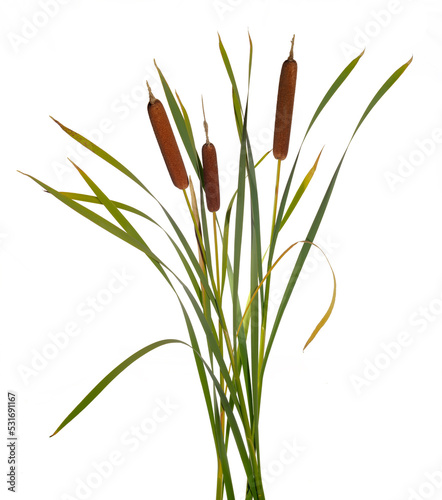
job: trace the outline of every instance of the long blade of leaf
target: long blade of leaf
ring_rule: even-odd
[[[94,212],[57,191],[30,175],[22,172],[20,173],[28,177],[41,186],[44,190],[48,192],[75,211],[105,230],[129,244],[142,251],[145,251],[145,246],[143,245],[137,240],[128,235],[125,231]]]
[[[200,178],[200,164],[198,161],[194,144],[192,143],[192,139],[186,126],[186,123],[175,98],[163,74],[155,61],[154,61],[169,105],[169,107],[181,138],[198,178]]]
[[[132,225],[122,213],[95,183],[90,179],[86,173],[82,170],[73,162],[71,162],[89,186],[100,201],[114,218],[129,235],[138,240],[144,243],[144,241],[139,234]]]
[[[87,395],[68,415],[57,428],[53,434],[50,437],[54,436],[59,432],[90,404],[114,379],[135,361],[144,355],[153,350],[164,345],[174,343],[185,343],[181,341],[173,339],[167,339],[165,340],[157,341],[138,351],[126,359],[115,368],[94,387]]]
[[[111,165],[124,174],[141,187],[147,192],[150,193],[144,184],[131,172],[112,156],[96,145],[81,135],[68,128],[52,117],[50,118],[56,123],[69,135],[75,140],[81,144],[86,148],[104,160]]]
[[[300,185],[291,202],[281,222],[280,229],[281,230],[288,220],[302,197],[310,182],[316,170],[321,155],[324,148],[322,148],[313,166],[307,174],[304,179]]]
[[[310,123],[306,131],[304,138],[305,138],[316,120],[324,108],[331,98],[350,74],[353,70],[365,52],[365,48],[361,53],[361,54],[352,60],[341,73],[329,89],[320,103],[312,118]]]
[[[222,58],[229,78],[232,85],[232,95],[234,108],[235,120],[237,124],[238,132],[240,140],[241,140],[243,134],[242,127],[242,109],[241,102],[238,89],[231,65],[230,61],[221,39],[220,35],[218,33],[219,41],[219,47]]]
[[[102,204],[100,200],[95,196],[78,193],[70,192],[66,192],[60,191],[60,195],[61,194],[73,200],[87,202],[87,203]],[[121,210],[127,211],[142,217],[148,220],[156,225],[159,225],[152,218],[143,212],[129,205],[112,200],[112,202],[115,206]]]

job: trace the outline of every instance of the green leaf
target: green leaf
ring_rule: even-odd
[[[241,257],[242,238],[244,221],[245,189],[246,157],[246,135],[243,127],[243,136],[241,142],[238,179],[237,198],[235,222],[234,245],[233,274],[233,295],[232,299],[233,303],[233,326],[232,331],[235,332],[239,323],[239,319],[237,307],[239,281],[239,277]],[[247,108],[246,110],[244,123],[247,124]]]
[[[145,246],[135,239],[128,235],[125,231],[94,212],[57,191],[30,175],[19,171],[22,174],[30,178],[42,187],[48,192],[75,211],[105,230],[141,251],[145,252]]]
[[[160,78],[169,106],[171,112],[181,138],[198,178],[200,178],[200,165],[197,158],[194,144],[187,128],[185,120],[170,88],[164,76],[155,61],[154,62]]]
[[[87,202],[87,203],[102,204],[100,200],[95,196],[77,193],[69,192],[61,192],[59,193],[73,200]],[[112,200],[112,203],[118,208],[137,215],[142,217],[148,220],[158,226],[158,224],[149,216],[143,212],[131,206]]]
[[[302,197],[312,178],[315,172],[321,155],[324,148],[322,148],[313,166],[307,174],[298,189],[284,216],[281,222],[280,229],[281,230],[288,220]]]
[[[145,185],[131,172],[119,162],[114,158],[102,149],[81,135],[68,128],[52,117],[50,118],[56,123],[69,135],[75,140],[81,144],[86,148],[104,160],[111,165],[124,174],[141,187],[146,191],[149,192]]]
[[[197,151],[194,139],[193,132],[190,121],[187,111],[182,102],[177,92],[176,94],[177,98],[181,109],[189,139],[192,145],[195,152],[195,155],[198,166],[198,171],[200,172],[199,177],[200,182],[203,183],[203,179],[202,166],[201,161],[197,152]]]
[[[118,208],[130,212],[146,219],[162,230],[174,247],[182,263],[186,270],[198,297],[201,301],[201,290],[189,264],[184,255],[174,240],[166,230],[152,218],[143,212],[129,205],[114,201],[111,202]],[[98,197],[89,195],[69,192],[61,192],[59,193],[73,200],[87,202],[97,204],[102,204]]]
[[[75,163],[71,161],[71,162],[89,186],[100,201],[106,208],[109,212],[127,233],[134,238],[144,243],[142,238],[121,212],[113,203],[95,183],[88,177],[86,173],[79,168]]]
[[[50,437],[55,435],[69,423],[91,403],[115,378],[135,361],[144,355],[153,350],[164,345],[174,343],[181,343],[188,345],[181,341],[173,339],[167,339],[165,340],[157,341],[138,351],[126,359],[115,368],[94,387],[87,395],[69,414],[61,423]]]
[[[219,47],[222,58],[232,86],[232,95],[234,108],[235,120],[237,125],[240,141],[243,134],[242,131],[241,116],[242,118],[242,109],[241,102],[238,89],[231,65],[226,51],[223,45],[220,35],[218,33],[219,41]],[[249,67],[251,62],[249,57]]]
[[[312,118],[310,123],[306,131],[304,138],[304,140],[316,120],[324,108],[331,98],[350,74],[353,70],[365,52],[365,48],[361,54],[351,61],[338,77],[329,89],[320,103]]]

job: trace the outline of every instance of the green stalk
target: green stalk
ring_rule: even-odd
[[[277,170],[275,187],[274,204],[272,221],[271,232],[271,236],[270,240],[272,239],[276,220],[277,209],[278,199],[279,190],[280,176],[281,164],[282,160],[278,159],[277,164]]]
[[[216,222],[216,214],[217,213],[213,212],[213,228],[214,234],[215,256],[216,265],[217,293],[220,294],[220,276],[219,267],[218,244]],[[223,494],[223,475],[222,464],[220,459],[218,456],[217,486],[216,491],[216,500],[222,500]],[[225,414],[221,403],[220,408],[221,438],[224,439],[225,435]],[[222,356],[223,354],[223,343],[221,323],[219,322],[218,328],[219,338],[219,347]],[[223,376],[221,370],[220,371],[219,378],[221,387],[224,392],[224,381]]]
[[[269,276],[266,283],[265,288],[264,308],[262,312],[262,321],[261,330],[260,347],[259,358],[258,373],[260,373],[262,368],[263,361],[265,348],[265,343],[267,320],[268,304],[269,300],[270,286],[270,282],[271,276]],[[274,203],[272,221],[270,243],[272,240],[275,227],[277,211],[279,190],[281,164],[282,160],[278,159],[277,164],[277,169],[275,187]],[[269,260],[268,265],[268,270],[272,264]]]

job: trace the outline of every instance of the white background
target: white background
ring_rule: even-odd
[[[193,233],[181,193],[172,186],[147,119],[144,80],[148,78],[157,96],[165,102],[153,64],[153,57],[187,106],[198,144],[204,144],[200,95],[204,95],[211,139],[217,146],[222,188],[222,215],[234,190],[239,145],[233,120],[230,85],[218,51],[217,30],[223,39],[245,100],[249,28],[254,44],[249,130],[257,159],[271,147],[275,100],[281,62],[287,57],[292,33],[296,33],[295,54],[299,67],[290,153],[281,170],[284,183],[305,130],[321,98],[345,65],[367,46],[361,62],[324,111],[304,146],[294,179],[293,190],[312,165],[322,145],[326,146],[314,179],[279,242],[278,254],[294,241],[303,239],[349,138],[366,105],[383,82],[413,54],[414,62],[369,116],[350,147],[317,240],[330,259],[338,279],[337,303],[332,318],[304,354],[301,348],[328,305],[332,289],[331,272],[319,254],[312,251],[281,325],[266,374],[261,422],[262,450],[268,499],[375,499],[442,498],[442,322],[441,153],[442,5],[437,0],[321,1],[243,0],[197,1],[83,0],[61,1],[1,0],[1,207],[2,401],[2,496],[6,491],[6,391],[18,393],[18,499],[214,499],[216,463],[211,432],[192,354],[183,346],[166,346],[144,357],[113,382],[94,403],[53,439],[47,438],[88,391],[123,359],[150,342],[167,337],[188,338],[178,303],[149,261],[138,252],[69,210],[16,170],[26,171],[59,190],[89,193],[88,187],[68,165],[67,155],[77,162],[111,198],[131,204],[164,221],[156,206],[124,177],[93,155],[85,153],[50,119],[49,115],[97,142],[140,177],[167,206],[193,243]],[[264,238],[268,239],[276,163],[271,155],[258,169]],[[130,217],[155,251],[183,275],[174,253],[161,234],[146,221]],[[294,250],[280,265],[271,284],[280,293],[296,257]],[[241,499],[245,483],[233,453],[235,485]],[[115,273],[128,276],[115,293],[106,291]],[[95,466],[118,456],[112,470],[98,477]],[[95,313],[87,303],[92,299],[108,303]],[[141,439],[127,437],[142,422]],[[54,338],[64,339],[63,348],[54,350]]]

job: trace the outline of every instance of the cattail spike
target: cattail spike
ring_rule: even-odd
[[[293,59],[293,53],[295,37],[295,34],[294,34],[291,41],[291,47],[289,55],[288,60],[292,61]]]
[[[203,96],[201,96],[202,104],[203,115],[204,119],[203,124],[205,132],[206,138],[206,144],[208,144],[210,143],[208,133],[208,124],[206,120],[205,113],[204,105]]]
[[[146,81],[149,92],[149,101],[147,108],[152,127],[166,165],[174,185],[178,188],[183,190],[187,188],[189,184],[188,178],[182,157],[166,112],[163,105],[160,100],[154,97],[149,85]]]
[[[295,93],[297,76],[297,63],[293,56],[293,48],[295,36],[293,36],[291,43],[291,48],[289,58],[283,62],[280,76],[275,117],[275,124],[273,146],[273,154],[276,160],[283,160],[287,157],[289,146]]]
[[[155,96],[153,94],[150,86],[147,80],[146,79],[146,84],[148,89],[149,95],[149,102],[152,104],[157,100]]]

